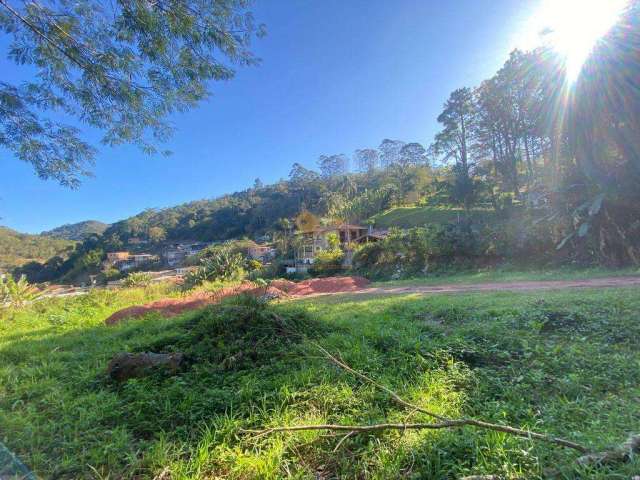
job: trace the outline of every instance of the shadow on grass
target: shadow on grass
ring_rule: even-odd
[[[168,463],[185,478],[209,472],[253,478],[281,478],[288,475],[358,476],[363,470],[382,478],[442,478],[470,472],[540,475],[545,464],[572,465],[572,453],[492,433],[468,430],[433,432],[385,433],[349,439],[333,454],[340,437],[283,434],[253,442],[240,434],[241,429],[281,424],[333,422],[346,423],[417,420],[384,395],[324,361],[306,342],[289,339],[259,329],[273,311],[288,321],[304,318],[317,327],[319,342],[353,366],[415,401],[452,417],[464,412],[489,420],[574,436],[575,440],[598,445],[619,439],[640,422],[633,406],[633,386],[640,383],[634,363],[640,360],[630,341],[612,346],[605,341],[608,330],[626,328],[631,338],[640,333],[631,318],[639,303],[628,292],[575,302],[576,294],[559,296],[540,307],[535,297],[518,294],[485,297],[470,295],[462,297],[347,299],[285,304],[271,308],[259,323],[244,323],[215,307],[166,320],[154,315],[112,327],[100,326],[73,331],[48,327],[37,331],[44,336],[14,334],[0,349],[0,423],[7,445],[44,478],[94,478],[97,474],[114,478],[150,478]],[[107,361],[118,352],[187,349],[192,362],[177,376],[159,374],[118,385],[109,381],[104,374]],[[545,316],[555,308],[579,311],[581,318],[597,318],[598,322],[574,339],[573,330],[542,331]],[[236,363],[222,363],[240,351],[244,357]],[[569,466],[565,477],[573,478]]]

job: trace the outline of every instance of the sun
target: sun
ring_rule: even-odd
[[[539,6],[526,24],[524,31],[524,41],[518,43],[524,48],[529,49],[542,45],[548,45],[565,57],[568,79],[573,82],[578,76],[583,65],[598,39],[602,37],[614,24],[628,3],[628,0],[542,0]]]

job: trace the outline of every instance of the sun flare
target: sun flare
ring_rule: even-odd
[[[520,43],[523,48],[528,49],[543,45],[548,45],[564,56],[566,60],[567,74],[570,81],[575,80],[579,74],[582,67],[598,39],[604,35],[617,20],[627,4],[629,0],[542,0],[540,5],[527,23],[524,34],[524,41]]]

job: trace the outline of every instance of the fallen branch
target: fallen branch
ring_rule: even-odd
[[[261,430],[244,430],[245,432],[258,434],[256,436],[261,436],[279,432],[287,432],[321,430],[340,431],[346,431],[353,435],[385,430],[411,430],[457,428],[467,426],[473,426],[507,433],[525,438],[545,441],[576,450],[582,453],[589,453],[588,449],[582,445],[563,439],[501,425],[497,425],[478,421],[471,419],[460,419],[458,420],[452,420],[436,423],[386,423],[367,425],[352,425],[324,424],[304,425],[275,427]]]
[[[430,416],[442,422],[437,424],[433,427],[422,427],[425,428],[453,428],[467,426],[473,426],[479,428],[498,431],[525,438],[548,442],[576,450],[582,453],[589,453],[590,451],[587,447],[565,439],[535,432],[528,431],[509,426],[491,423],[469,418],[455,419],[451,419],[406,401],[395,392],[389,388],[375,381],[364,374],[353,369],[343,361],[337,358],[319,344],[311,342],[318,349],[332,362],[338,366],[360,378],[366,382],[389,394],[396,402],[403,406]]]
[[[247,430],[247,432],[254,433],[260,436],[278,432],[288,432],[318,430],[343,431],[351,432],[348,436],[384,430],[411,430],[457,428],[468,426],[495,431],[497,431],[524,438],[552,443],[564,447],[573,449],[583,453],[591,452],[587,447],[565,439],[535,432],[528,431],[509,426],[491,423],[469,418],[451,419],[406,401],[395,392],[387,387],[375,381],[364,374],[355,370],[345,363],[337,358],[317,343],[313,343],[329,360],[338,366],[388,394],[400,405],[425,414],[439,421],[438,423],[385,423],[369,425],[339,425],[333,424],[305,425],[276,427],[260,430]]]

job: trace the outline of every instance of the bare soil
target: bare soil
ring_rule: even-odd
[[[249,282],[233,287],[225,288],[215,292],[198,293],[181,299],[169,298],[160,300],[143,305],[129,307],[114,313],[104,321],[108,325],[115,324],[125,319],[141,317],[151,312],[158,312],[165,317],[172,317],[187,311],[218,303],[225,298],[243,293],[259,297],[280,298],[287,297],[298,298],[337,294],[382,294],[386,295],[401,294],[428,294],[457,293],[489,291],[537,291],[574,288],[601,288],[635,286],[640,286],[640,277],[616,277],[575,280],[543,281],[495,282],[473,284],[455,284],[434,286],[418,285],[369,287],[370,282],[366,278],[354,276],[355,277],[339,277],[317,278],[296,283],[285,280],[276,280],[266,289]]]
[[[224,288],[215,292],[201,292],[182,298],[167,298],[142,305],[129,307],[116,312],[105,320],[105,324],[112,325],[129,318],[138,318],[152,312],[158,312],[164,317],[170,317],[178,315],[186,311],[192,310],[218,303],[225,298],[240,294],[247,294],[259,297],[277,298],[290,297],[300,297],[325,294],[357,292],[368,286],[370,282],[362,277],[331,277],[308,280],[296,283],[285,280],[276,280],[267,288],[247,282],[234,287]]]

